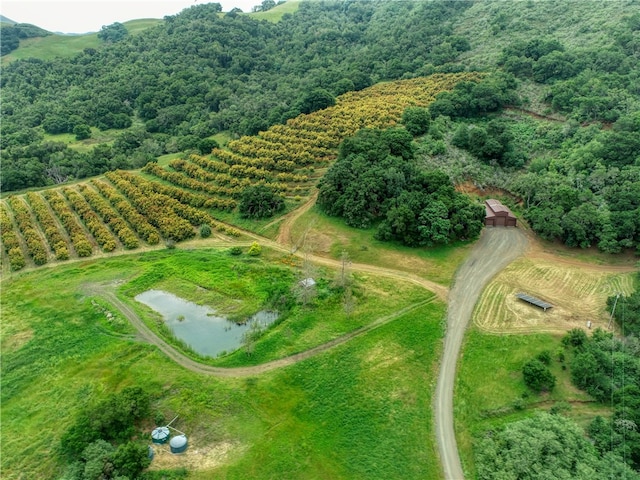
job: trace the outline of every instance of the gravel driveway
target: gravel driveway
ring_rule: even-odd
[[[464,475],[455,438],[453,411],[453,398],[457,359],[460,351],[466,328],[470,321],[474,307],[483,289],[497,273],[526,251],[528,242],[523,232],[516,228],[485,228],[485,230],[467,259],[457,271],[448,298],[447,329],[434,402],[435,432],[446,480],[464,480]]]

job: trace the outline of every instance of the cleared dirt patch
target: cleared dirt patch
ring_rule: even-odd
[[[169,444],[160,445],[154,444],[152,447],[154,451],[154,457],[148,470],[176,469],[183,467],[189,470],[210,470],[225,463],[230,455],[242,448],[240,446],[229,442],[222,442],[211,444],[202,445],[195,439],[189,438],[189,445],[186,451],[180,454],[171,454]]]
[[[587,266],[549,260],[523,258],[514,262],[497,275],[484,291],[474,311],[474,323],[484,330],[497,333],[563,332],[575,327],[586,328],[588,320],[592,322],[591,328],[601,327],[606,328],[609,321],[609,313],[605,307],[607,297],[617,293],[630,294],[633,290],[633,273],[616,271],[615,267],[609,270],[600,266]],[[552,304],[553,308],[544,311],[517,298],[515,294],[521,292],[526,293]]]

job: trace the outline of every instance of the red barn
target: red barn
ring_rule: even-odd
[[[515,215],[505,206],[495,199],[489,199],[485,201],[485,208],[486,212],[485,221],[485,226],[516,226],[517,222]]]

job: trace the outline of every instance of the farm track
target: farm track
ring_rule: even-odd
[[[121,312],[137,330],[139,339],[157,346],[161,352],[183,367],[200,374],[231,378],[253,376],[291,365],[319,354],[361,335],[387,324],[406,313],[436,300],[448,302],[447,328],[434,401],[436,439],[446,480],[464,480],[464,475],[456,444],[453,414],[453,397],[457,361],[466,329],[471,319],[473,311],[482,291],[498,273],[514,260],[525,253],[532,258],[552,258],[560,263],[582,266],[588,265],[578,260],[559,258],[542,250],[535,240],[520,229],[497,229],[485,229],[468,257],[458,270],[451,289],[406,271],[397,270],[365,264],[352,263],[350,267],[353,272],[373,274],[410,282],[433,292],[435,296],[378,319],[366,326],[306,351],[259,365],[246,367],[216,367],[202,364],[182,354],[151,331],[131,308],[116,296],[114,286],[103,284],[85,285],[85,293],[103,297]],[[223,247],[249,244],[255,240],[266,247],[300,258],[304,257],[317,264],[339,269],[341,262],[334,259],[298,251],[291,237],[291,229],[295,222],[315,204],[316,194],[297,209],[291,212],[282,220],[276,240],[271,240],[255,233],[239,229],[242,238],[236,239],[219,235],[207,240],[194,240],[183,242],[184,248]],[[632,271],[632,267],[625,266],[613,267],[609,265],[600,267],[604,270]]]
[[[138,338],[159,348],[159,350],[172,360],[183,367],[196,373],[220,377],[232,378],[253,376],[291,365],[312,357],[344,343],[356,337],[378,328],[415,309],[433,302],[437,297],[432,297],[408,306],[391,314],[377,319],[369,324],[316,347],[290,356],[254,366],[242,367],[215,367],[199,363],[179,352],[149,329],[135,312],[126,304],[118,298],[112,288],[107,285],[95,284],[85,286],[86,293],[99,296],[106,300],[119,310],[130,322],[138,332]]]
[[[308,201],[299,208],[289,213],[284,219],[280,227],[276,241],[278,243],[283,245],[292,244],[291,230],[294,223],[305,213],[314,206],[318,195],[317,189],[311,196]]]
[[[247,367],[215,367],[202,364],[182,354],[151,331],[131,308],[116,296],[114,288],[108,285],[85,285],[86,293],[103,297],[121,312],[137,330],[140,339],[156,346],[168,357],[183,367],[200,374],[231,378],[253,376],[291,365],[319,354],[388,323],[408,312],[438,299],[449,303],[444,352],[436,389],[434,410],[437,442],[446,479],[459,480],[465,478],[457,449],[453,419],[453,395],[456,365],[465,331],[469,323],[475,305],[483,289],[496,274],[512,261],[526,251],[529,243],[526,235],[518,229],[489,229],[484,231],[465,263],[458,270],[452,290],[411,273],[364,264],[351,264],[352,271],[380,275],[413,283],[433,292],[435,296],[378,319],[366,326],[306,351],[259,365]],[[273,241],[248,231],[240,231],[246,238],[259,242],[263,245],[287,254],[303,257],[303,253],[291,247],[291,227],[300,216],[314,205],[314,196],[298,209],[290,214],[281,225],[277,241]],[[342,265],[338,260],[307,254],[307,258],[317,264],[338,268]],[[185,242],[185,247],[203,245],[214,246],[237,245],[243,241]]]
[[[447,328],[434,401],[435,432],[444,473],[445,480],[460,480],[465,478],[458,452],[454,426],[453,409],[453,397],[456,374],[456,366],[465,331],[471,319],[474,307],[482,291],[492,278],[511,262],[526,252],[528,245],[528,239],[520,229],[495,228],[485,229],[469,256],[456,273],[453,286],[449,294],[447,317]]]

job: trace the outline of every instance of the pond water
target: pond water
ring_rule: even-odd
[[[251,325],[256,322],[264,329],[278,318],[277,312],[267,311],[259,311],[244,324],[239,325],[223,317],[216,314],[213,308],[199,305],[185,300],[170,293],[160,290],[148,290],[136,296],[136,300],[148,306],[162,315],[166,324],[176,337],[188,344],[196,352],[204,356],[217,357],[220,353],[233,351],[241,346],[243,334],[251,329]]]

